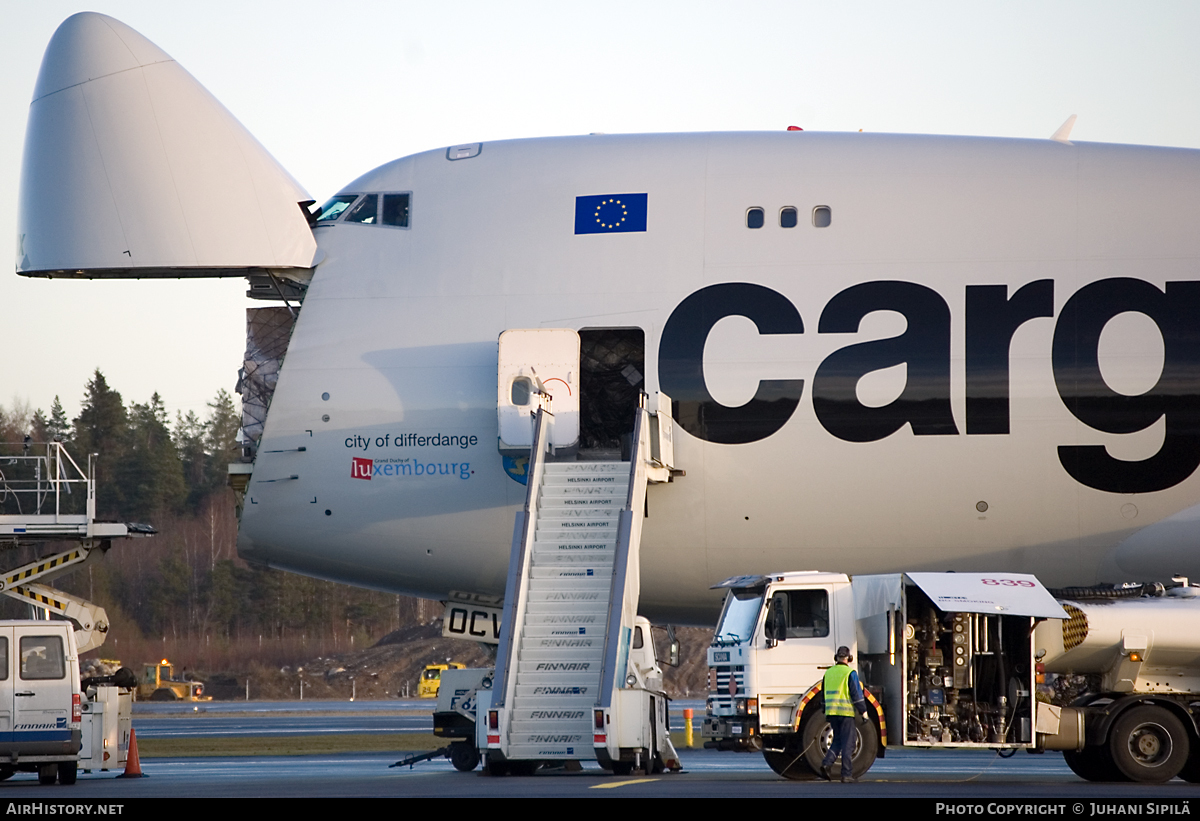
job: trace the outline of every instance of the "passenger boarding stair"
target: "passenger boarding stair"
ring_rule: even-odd
[[[497,660],[495,697],[488,718],[488,768],[494,773],[532,771],[541,762],[595,759],[618,772],[630,772],[634,765],[679,767],[666,727],[666,702],[647,621],[637,618],[640,540],[648,481],[669,481],[670,469],[651,457],[651,417],[645,408],[638,408],[630,462],[550,461],[548,444],[553,415],[543,408],[537,411],[525,511],[517,515]],[[629,726],[624,742],[618,726]]]

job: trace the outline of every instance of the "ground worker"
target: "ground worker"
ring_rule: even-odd
[[[856,732],[855,722],[858,716],[866,717],[866,706],[864,694],[856,671],[850,667],[853,657],[848,647],[840,646],[834,655],[835,665],[826,672],[823,683],[824,712],[833,730],[833,741],[822,762],[822,775],[827,780],[833,781],[832,767],[840,753],[841,759],[841,783],[853,783],[852,762]]]

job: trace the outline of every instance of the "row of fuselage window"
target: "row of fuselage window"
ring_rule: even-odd
[[[830,227],[832,214],[829,206],[819,205],[812,208],[812,226],[818,228]],[[797,207],[787,206],[780,209],[778,215],[778,223],[781,228],[793,228],[797,226],[799,217]],[[750,229],[759,229],[765,227],[766,215],[762,207],[750,207],[746,213],[746,227]]]

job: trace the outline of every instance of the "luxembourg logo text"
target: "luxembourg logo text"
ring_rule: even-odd
[[[376,460],[357,457],[352,457],[351,478],[371,481],[374,477],[411,477],[416,478],[455,477],[461,480],[468,480],[473,474],[469,463],[426,463],[411,459],[391,461]]]

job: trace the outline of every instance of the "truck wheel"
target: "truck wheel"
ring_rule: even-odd
[[[38,780],[40,785],[52,785],[56,782],[58,774],[58,764],[47,764],[41,766],[38,771]]]
[[[178,700],[178,696],[171,690],[167,688],[159,688],[152,693],[149,700],[158,702],[167,701],[174,701]]]
[[[825,718],[823,711],[816,711],[804,725],[800,733],[804,751],[805,760],[814,773],[820,773],[823,759],[831,746],[833,734],[831,725]],[[872,721],[856,724],[856,736],[851,765],[851,771],[854,778],[859,778],[867,772],[876,758],[878,747],[878,734]]]
[[[450,744],[449,759],[457,771],[470,772],[474,770],[479,763],[480,757],[474,746],[464,742]]]
[[[615,775],[626,776],[632,774],[633,770],[633,762],[621,761],[612,761],[612,771]]]
[[[58,766],[58,771],[57,775],[58,781],[61,785],[73,785],[77,782],[78,767],[78,763],[73,761],[71,762],[60,762]]]
[[[1138,782],[1163,783],[1178,775],[1187,761],[1189,752],[1188,737],[1181,722],[1166,709],[1150,705],[1133,707],[1119,717],[1110,731],[1109,748],[1116,767],[1131,780]]]
[[[818,776],[810,767],[803,753],[804,748],[800,741],[801,737],[798,733],[764,738],[763,756],[767,764],[776,774],[791,780],[815,780]],[[772,746],[777,749],[767,749]]]
[[[508,775],[509,771],[509,762],[505,761],[492,761],[489,756],[486,762],[486,769],[489,775],[498,777]]]

